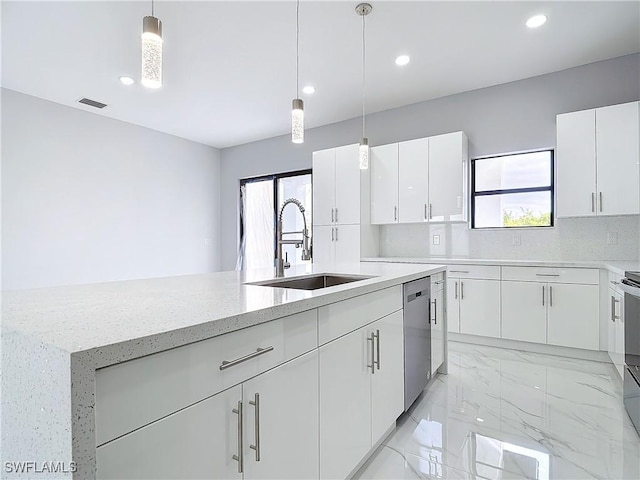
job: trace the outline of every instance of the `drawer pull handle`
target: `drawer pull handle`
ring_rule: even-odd
[[[238,415],[237,432],[237,446],[238,454],[232,456],[233,460],[238,461],[238,473],[243,473],[243,410],[243,406],[242,401],[238,401],[237,408],[233,409],[232,408],[232,412]]]
[[[375,363],[377,367],[378,370],[380,370],[380,332],[378,328],[375,335],[376,341],[376,359]]]
[[[611,284],[615,285],[619,285],[621,283],[617,281],[610,281]]]
[[[468,274],[469,272],[470,271],[456,270],[449,270],[449,273],[463,273]]]
[[[224,370],[231,367],[266,353],[273,351],[274,347],[270,346],[265,348],[259,348],[254,352],[234,360],[230,361],[223,361],[219,368],[220,370]]]
[[[371,333],[371,335],[367,337],[367,341],[372,343],[371,344],[371,364],[366,366],[371,369],[371,375],[375,374],[375,363],[376,365],[375,356],[375,333]]]
[[[536,274],[536,276],[547,277],[560,277],[560,274]]]

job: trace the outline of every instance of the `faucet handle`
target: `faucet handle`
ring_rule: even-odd
[[[283,264],[283,268],[286,269],[290,268],[291,265],[290,264],[288,261],[288,253],[285,252],[285,259]]]

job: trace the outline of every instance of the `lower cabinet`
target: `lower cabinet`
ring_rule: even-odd
[[[502,338],[529,342],[542,343],[547,343],[547,308],[546,303],[547,287],[546,283],[502,281]]]
[[[448,282],[447,300],[448,304],[447,320],[450,326],[449,331],[475,335],[494,337],[500,337],[500,281],[462,278],[450,278]]]
[[[354,469],[402,412],[404,407],[403,342],[403,312],[400,310],[322,346],[319,350],[320,402],[320,477],[328,479],[345,478]]]
[[[548,306],[547,344],[593,350],[599,350],[599,287],[595,285],[561,284],[549,284]]]
[[[238,479],[251,478],[317,478],[319,470],[318,441],[318,352],[314,350],[250,380],[197,403],[97,448],[97,478],[181,479],[212,478]]]
[[[435,374],[444,361],[444,316],[445,312],[444,297],[444,274],[431,275],[431,310],[430,314],[431,336],[431,370],[432,378]]]

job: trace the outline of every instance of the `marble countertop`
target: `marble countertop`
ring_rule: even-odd
[[[450,265],[489,265],[512,266],[535,266],[589,268],[603,268],[619,274],[623,274],[627,271],[640,271],[640,261],[599,260],[595,261],[571,260],[533,260],[525,259],[519,260],[463,258],[435,257],[372,257],[362,259],[362,262],[370,262],[375,263],[382,262],[418,264],[423,263],[432,264],[430,263]]]
[[[273,269],[243,272],[233,271],[205,274],[2,292],[2,315],[4,328],[28,335],[70,354],[93,353],[97,357],[92,362],[97,368],[222,334],[401,283],[445,269],[442,265],[426,265],[422,262],[418,265],[361,263],[345,264],[328,267],[310,265],[286,270],[286,277],[325,272],[370,275],[375,278],[312,291],[249,285],[245,283],[273,278]]]

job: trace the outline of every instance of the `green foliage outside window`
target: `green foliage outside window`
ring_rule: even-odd
[[[542,213],[535,213],[530,209],[520,208],[521,211],[516,213],[507,210],[503,211],[503,227],[518,227],[541,226],[551,226],[550,212]]]

